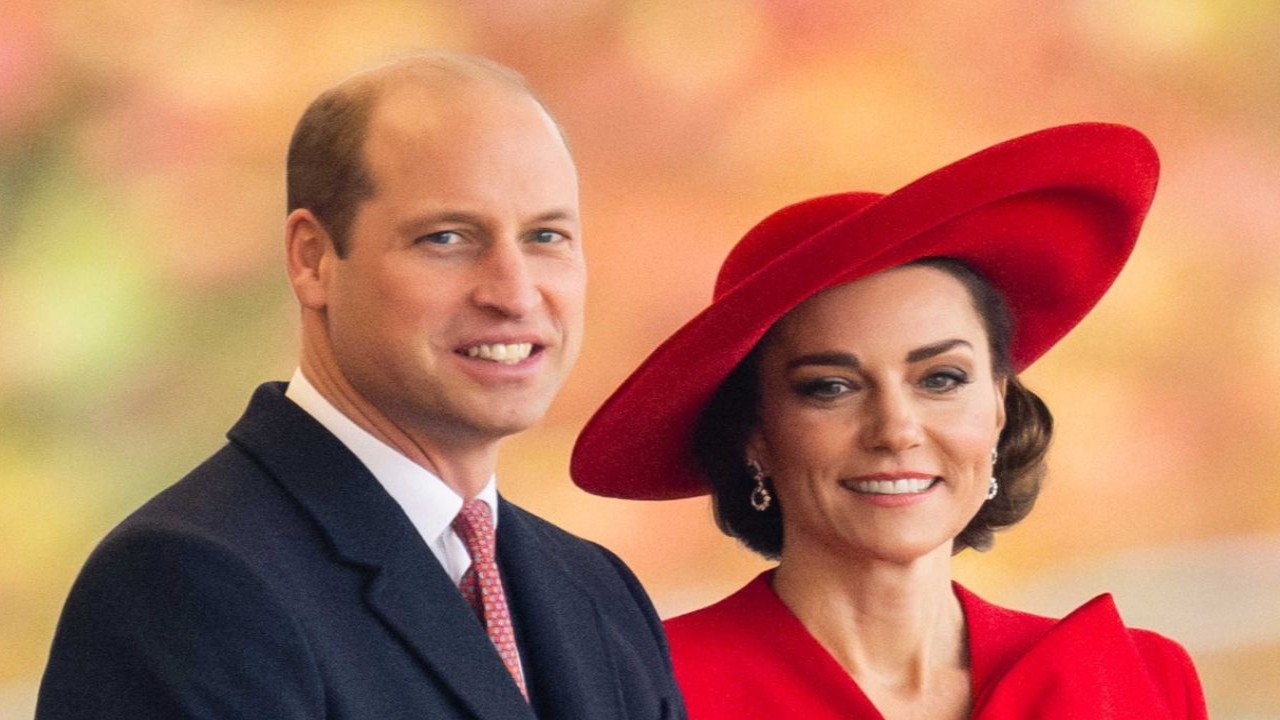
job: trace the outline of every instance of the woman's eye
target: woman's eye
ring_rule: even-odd
[[[417,242],[439,245],[449,245],[456,244],[461,241],[462,237],[459,233],[452,231],[441,231],[421,236]]]
[[[954,390],[970,381],[965,373],[958,371],[951,370],[931,373],[924,378],[920,383],[923,388],[931,392],[940,393]]]
[[[835,378],[822,378],[798,383],[795,390],[802,396],[820,399],[833,399],[851,392],[855,389],[854,385],[847,380]]]

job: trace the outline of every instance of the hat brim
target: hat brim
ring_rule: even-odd
[[[821,290],[926,257],[952,257],[972,264],[1002,293],[1015,319],[1011,351],[1015,371],[1021,371],[1070,331],[1100,299],[1128,259],[1154,193],[1160,164],[1151,143],[1138,131],[1119,125],[1088,123],[1053,128],[1010,140],[953,163],[883,197],[854,193],[798,203],[761,222],[726,260],[726,272],[753,234],[772,223],[765,231],[789,246],[726,287],[723,278],[714,301],[653,351],[586,424],[572,451],[571,475],[576,484],[595,495],[635,499],[675,499],[709,493],[707,480],[696,466],[690,444],[693,427],[717,388],[779,318]],[[786,229],[807,226],[811,232],[785,236]]]

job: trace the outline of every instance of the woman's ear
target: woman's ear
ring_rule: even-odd
[[[757,423],[757,425],[749,432],[746,442],[744,446],[745,454],[744,462],[749,461],[754,461],[768,475],[767,469],[770,465],[767,449],[767,445]]]
[[[1003,430],[1006,423],[1006,412],[1005,399],[1007,394],[1008,384],[1008,376],[1003,376],[998,378],[994,384],[996,396],[996,427],[997,433]]]

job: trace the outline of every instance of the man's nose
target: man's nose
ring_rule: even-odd
[[[494,311],[508,317],[521,317],[535,309],[541,301],[541,295],[534,281],[527,255],[523,250],[522,244],[514,240],[503,240],[494,243],[487,249],[477,269],[477,277],[472,297],[477,305]]]

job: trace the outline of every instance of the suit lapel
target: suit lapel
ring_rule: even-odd
[[[532,711],[504,666],[473,611],[426,548],[419,542],[411,557],[389,558],[369,587],[366,595],[369,605],[434,671],[439,678],[450,686],[477,717],[499,719],[534,718]]]
[[[532,696],[542,716],[568,720],[586,720],[625,716],[613,660],[602,636],[601,616],[591,599],[565,564],[546,544],[546,540],[521,509],[501,500],[498,530],[498,553],[509,603],[516,619],[526,676],[531,680]]]
[[[399,507],[359,460],[322,426],[283,395],[284,383],[266,383],[257,390],[243,418],[228,433],[230,439],[257,459],[273,475],[319,525],[344,563],[358,567],[369,576],[363,603],[392,630],[403,645],[429,667],[436,678],[449,687],[476,717],[505,720],[534,719],[533,713],[509,675],[475,615]]]

